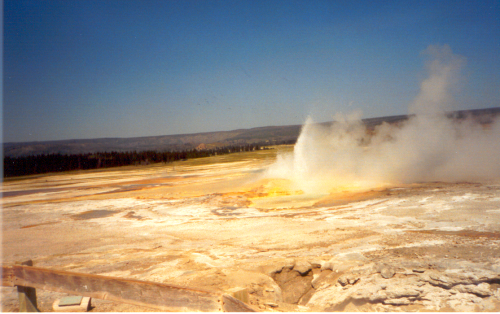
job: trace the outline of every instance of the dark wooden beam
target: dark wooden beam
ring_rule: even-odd
[[[21,286],[17,286],[18,295],[19,301],[19,312],[39,312],[37,305],[36,289],[32,287]],[[20,262],[16,264],[28,266],[33,266],[33,260],[27,260],[29,261]]]
[[[150,307],[165,311],[204,311],[209,312],[222,311],[222,297],[210,291],[160,283],[89,274],[85,274],[27,266],[14,265],[9,267],[2,266],[2,286],[21,286],[79,295],[118,302]],[[242,302],[232,298],[238,302]]]
[[[1,274],[1,285],[4,286],[9,287],[7,286],[14,287],[14,272],[12,267],[2,267]]]

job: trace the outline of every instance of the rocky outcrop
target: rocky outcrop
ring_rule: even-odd
[[[482,269],[475,265],[474,272],[466,270],[468,267],[449,269],[426,269],[422,267],[414,269],[397,267],[391,268],[372,264],[354,268],[340,276],[335,283],[329,275],[323,276],[323,285],[316,284],[321,274],[313,281],[317,289],[307,304],[311,309],[321,311],[341,311],[364,310],[374,311],[381,310],[395,310],[394,306],[410,306],[414,309],[437,311],[441,310],[458,311],[485,311],[497,309],[500,304],[500,273],[491,269],[486,268]],[[399,269],[396,273],[393,268]],[[329,284],[325,283],[330,279]]]

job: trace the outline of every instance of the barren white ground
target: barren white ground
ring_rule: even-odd
[[[439,182],[396,186],[365,192],[323,196],[306,195],[290,190],[287,180],[262,177],[263,170],[275,161],[277,150],[291,148],[278,148],[273,150],[242,153],[166,164],[26,177],[7,180],[3,183],[2,262],[6,264],[32,259],[35,266],[177,284],[223,292],[245,289],[249,295],[249,303],[259,310],[270,311],[500,311],[500,181],[447,183]],[[148,308],[93,299],[93,311],[154,311]],[[1,287],[2,311],[18,311],[17,293],[13,288]],[[50,311],[53,302],[64,294],[37,290],[40,309]]]

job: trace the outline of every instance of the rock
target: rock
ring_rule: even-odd
[[[484,306],[482,303],[482,299],[473,294],[463,293],[459,293],[455,295],[453,295],[446,301],[447,305],[453,309],[453,311],[467,312],[480,311],[484,310]]]
[[[307,274],[308,272],[312,270],[312,266],[310,263],[306,262],[299,262],[294,265],[293,270],[298,272],[303,276]]]
[[[311,282],[312,287],[316,289],[317,289],[317,285],[319,282],[320,276],[322,275],[318,274],[314,274],[313,276],[313,280]]]
[[[325,289],[317,291],[312,297],[306,305],[310,308],[316,311],[324,311],[329,308],[338,304],[340,304],[347,299],[351,295],[342,291],[342,287],[338,286],[333,286],[333,285]]]
[[[387,299],[387,295],[385,294],[375,290],[377,292],[375,292],[368,296],[368,300],[373,303],[382,302]],[[366,295],[364,294],[358,293],[357,297],[360,298],[366,298]]]
[[[359,277],[352,274],[348,274],[350,275],[344,275],[340,277],[339,276],[338,282],[343,286],[349,285],[353,285],[359,281],[360,279]]]
[[[331,271],[328,286],[326,278],[314,277],[314,294],[307,304],[312,309],[319,311],[348,311],[357,307],[362,310],[383,311],[405,310],[405,306],[412,306],[411,310],[422,311],[441,311],[445,310],[456,311],[497,311],[498,305],[497,301],[500,297],[500,289],[495,289],[486,282],[497,282],[498,274],[490,270],[469,267],[451,268],[428,268],[417,265],[398,265],[398,267],[407,269],[406,275],[401,271],[395,276],[396,265],[383,263],[371,267],[357,268],[354,273],[339,274]],[[413,269],[425,271],[413,273]],[[390,276],[383,277],[382,274],[386,275],[387,270]],[[322,271],[319,276],[326,272]],[[391,277],[388,281],[386,277]]]
[[[387,299],[383,301],[383,304],[392,305],[406,305],[411,304],[411,301],[407,298],[400,298],[398,299]]]
[[[271,307],[278,307],[278,304],[272,302],[268,302],[264,304],[268,306]]]
[[[389,268],[383,268],[380,272],[382,277],[386,279],[390,279],[391,278],[395,275],[395,271],[393,269]]]
[[[321,268],[324,263],[323,261],[311,261],[309,262],[313,268]]]
[[[304,294],[300,299],[298,303],[298,305],[306,305],[308,301],[309,301],[316,291],[313,289],[309,289],[309,291]]]
[[[457,290],[458,292],[465,293],[469,293],[474,294],[480,297],[487,297],[493,295],[493,293],[490,289],[490,285],[487,283],[482,283],[478,285],[458,285],[453,287],[453,289]]]
[[[268,266],[264,267],[263,266],[264,270],[263,272],[267,274],[267,275],[271,277],[275,275],[276,273],[280,273],[283,269],[284,267],[281,265],[272,265]]]
[[[412,297],[414,298],[419,297],[421,293],[418,291],[414,289],[406,287],[392,287],[389,291],[389,289],[384,291],[388,299],[395,299]]]
[[[321,273],[313,275],[313,279],[311,282],[312,287],[317,290],[318,289],[322,289],[333,284],[335,284],[336,281],[337,283],[338,276],[339,275],[330,271],[322,271]]]
[[[321,267],[321,271],[328,270],[332,270],[332,262],[331,262],[332,260],[329,261],[325,262],[324,262]]]
[[[428,282],[433,285],[436,286],[442,287],[446,289],[450,289],[454,284],[454,282],[450,280],[447,276],[434,273],[433,273],[429,275],[429,279]]]
[[[311,282],[313,277],[311,272],[307,272],[307,275],[302,275],[297,271],[284,268],[283,271],[274,275],[273,278],[278,285],[281,289],[282,293],[282,298],[285,303],[297,304],[302,296],[312,289]]]
[[[298,303],[302,296],[306,294],[312,288],[310,282],[304,280],[300,280],[297,278],[296,280],[292,280],[286,283],[282,288],[284,292],[283,295],[283,301],[287,303],[296,304]]]
[[[367,261],[367,258],[360,253],[343,253],[337,255],[328,261],[322,263],[321,270],[330,270],[334,271],[341,272],[348,270],[353,267],[363,265],[363,262]]]
[[[219,280],[223,277],[225,282],[220,282],[216,281],[212,284],[222,288],[229,294],[231,294],[238,299],[245,300],[250,296],[247,295],[258,295],[263,296],[270,302],[282,302],[282,293],[281,289],[274,279],[262,273],[242,270],[223,270],[222,272],[227,276],[222,276],[216,274],[214,277]],[[207,275],[203,276],[200,273],[199,282],[205,281],[209,283]]]
[[[296,264],[296,261],[293,259],[288,259],[286,260],[285,261],[285,262],[283,266],[284,269],[290,269],[290,270],[294,268]]]
[[[339,282],[341,286],[346,286],[348,283],[348,278],[347,280],[346,276],[341,276],[340,278],[339,276],[338,282]]]
[[[415,273],[424,273],[425,271],[425,269],[419,268],[411,270]]]

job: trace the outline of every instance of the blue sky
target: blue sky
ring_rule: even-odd
[[[3,131],[4,142],[19,142],[88,138],[150,136],[227,130],[273,125],[302,124],[309,114],[317,121],[331,121],[335,113],[362,110],[364,118],[408,113],[408,105],[419,91],[419,83],[425,76],[423,51],[430,45],[449,45],[454,53],[465,57],[467,61],[455,109],[472,109],[500,106],[500,1],[494,1],[244,1],[139,1],[122,0],[42,1],[4,0]]]

